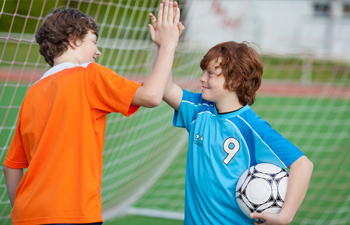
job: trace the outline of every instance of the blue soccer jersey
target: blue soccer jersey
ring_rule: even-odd
[[[175,111],[173,122],[174,126],[186,128],[189,133],[189,144],[187,156],[186,173],[185,214],[184,224],[240,224],[253,224],[254,220],[247,217],[243,214],[237,204],[235,196],[236,185],[242,173],[252,165],[265,162],[274,164],[283,168],[289,167],[293,162],[303,155],[301,151],[271,127],[267,122],[263,120],[247,105],[237,111],[226,114],[218,114],[214,103],[202,99],[202,94],[196,94],[183,90],[183,97],[178,111]]]

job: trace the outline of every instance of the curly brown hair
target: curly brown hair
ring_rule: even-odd
[[[222,68],[222,74],[225,78],[224,88],[236,92],[239,100],[242,105],[251,105],[255,102],[256,92],[260,88],[263,71],[263,66],[259,54],[251,47],[251,43],[245,41],[241,43],[239,43],[232,41],[221,43],[211,48],[201,60],[200,67],[204,70],[208,67],[212,60],[222,60],[219,67]]]
[[[39,53],[44,56],[46,62],[51,66],[53,66],[55,58],[63,54],[68,48],[69,43],[68,38],[73,39],[74,43],[79,40],[83,40],[86,35],[90,31],[98,37],[98,30],[97,25],[93,18],[76,9],[70,8],[65,9],[59,9],[55,10],[45,18],[37,32],[35,36],[36,41],[40,45]]]

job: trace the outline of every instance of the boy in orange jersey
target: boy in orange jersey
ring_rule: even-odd
[[[13,225],[27,224],[102,224],[101,186],[102,174],[102,155],[106,124],[106,115],[112,112],[118,112],[126,116],[132,115],[140,106],[149,107],[155,107],[161,103],[169,77],[172,65],[175,49],[178,43],[180,10],[173,2],[166,1],[159,6],[159,18],[157,30],[149,26],[152,39],[160,48],[158,57],[152,71],[142,85],[119,76],[113,71],[94,62],[101,54],[96,45],[98,34],[97,26],[94,20],[89,16],[76,9],[60,9],[53,12],[44,20],[36,35],[36,40],[40,47],[40,52],[52,68],[45,73],[42,78],[29,89],[20,108],[16,129],[4,163],[4,171],[9,198],[13,208],[11,214]],[[23,167],[27,169],[23,176]]]

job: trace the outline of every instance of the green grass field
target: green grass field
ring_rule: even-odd
[[[114,225],[118,224],[127,225],[172,225],[182,225],[183,223],[184,222],[180,220],[176,220],[162,219],[149,217],[135,216],[126,216],[128,217],[123,217],[115,219],[115,220],[106,221],[105,220],[104,225]]]
[[[149,217],[133,216],[126,216],[128,217],[123,217],[115,219],[115,220],[106,221],[105,220],[104,225],[114,225],[118,224],[127,225],[171,225],[179,225],[183,224],[183,221],[177,220],[160,219],[156,218]]]

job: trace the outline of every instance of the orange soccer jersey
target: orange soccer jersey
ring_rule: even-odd
[[[138,106],[130,105],[136,91],[140,85],[119,76],[111,70],[96,63],[89,63],[81,65],[75,65],[71,63],[63,63],[52,68],[36,83],[28,90],[20,110],[16,130],[5,160],[4,165],[11,168],[27,168],[17,190],[13,209],[11,214],[13,225],[26,224],[72,223],[89,223],[102,221],[102,206],[100,193],[102,176],[102,155],[106,124],[106,115],[111,112],[118,112],[128,117],[137,110]]]

